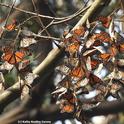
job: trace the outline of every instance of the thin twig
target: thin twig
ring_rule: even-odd
[[[46,26],[45,27],[42,31],[39,32],[39,34],[41,34],[48,28],[53,24],[54,20],[53,20]]]
[[[69,18],[63,19],[65,20],[58,21],[54,21],[53,24],[54,25],[60,24],[68,21],[73,19],[77,17],[88,9],[90,6],[87,7],[83,9],[77,13],[74,14],[74,15]]]
[[[43,23],[40,17],[37,15],[37,17],[41,25],[41,26],[45,31],[48,36],[51,37],[50,33],[48,32]],[[37,13],[37,10],[34,0],[32,0],[33,6],[36,13]]]
[[[25,12],[24,13],[33,15],[38,16],[44,18],[55,20],[57,21],[58,20],[63,20],[69,18],[74,15],[74,14],[64,17],[55,17],[49,16],[38,14],[34,12],[32,12],[18,8],[14,6],[13,8],[21,12]],[[10,8],[13,7],[4,3],[0,3],[0,5],[6,7]]]
[[[32,19],[38,17],[36,16],[32,16],[28,18],[16,26],[16,28],[20,27],[26,23],[28,21]]]
[[[72,16],[69,18],[59,21],[52,20],[45,28],[45,29],[42,30],[41,33],[45,31],[44,30],[50,27],[50,26],[60,24],[71,20],[75,18],[87,10],[90,6],[87,7],[83,9],[83,7],[77,12]]]
[[[9,17],[12,11],[15,4],[16,0],[15,0],[12,5],[10,10],[6,18],[5,24],[4,27],[6,27]]]
[[[46,36],[35,34],[33,32],[32,36],[41,38],[46,39],[48,39],[60,41],[62,39],[53,37],[50,36]]]

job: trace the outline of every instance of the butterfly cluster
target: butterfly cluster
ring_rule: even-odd
[[[22,90],[21,96],[23,97],[24,95],[29,93],[29,89],[31,88],[31,84],[36,77],[37,76],[32,73],[32,68],[31,64],[34,62],[31,63],[31,60],[33,60],[33,53],[31,47],[31,45],[37,43],[37,42],[34,37],[32,37],[33,32],[29,31],[19,27],[16,20],[14,20],[10,23],[8,25],[8,23],[4,25],[5,21],[4,19],[2,20],[0,20],[0,38],[1,42],[0,49],[0,69],[1,73],[0,77],[2,80],[0,83],[0,89],[5,89],[9,87],[4,86],[6,85],[6,82],[4,78],[6,75],[12,75],[10,74],[14,72],[13,71],[17,72],[17,74],[19,78],[17,80],[21,85],[22,81],[25,84],[23,88],[20,87]],[[1,43],[5,41],[4,40],[5,36],[3,35],[11,33],[9,34],[13,33],[17,34],[15,38],[11,39],[11,42],[8,42],[8,39],[5,40],[7,42],[5,43]],[[1,93],[2,90],[0,90]],[[3,76],[4,74],[5,76]]]
[[[28,58],[32,55],[32,48],[30,46],[33,44],[37,43],[37,41],[33,36],[34,33],[30,31],[25,29],[25,27],[20,27],[20,23],[19,25],[16,19],[14,19],[10,22],[9,22],[4,19],[0,19],[0,41],[1,39],[0,52],[2,53],[1,57],[1,61],[3,62],[7,62],[7,63],[17,67],[18,69],[20,68],[19,65],[23,63],[24,67],[21,68],[23,68],[25,67],[30,63]],[[15,33],[16,37],[11,39],[12,40],[5,38],[7,33],[8,34],[10,33],[11,36],[11,33]],[[6,41],[5,42],[5,43],[2,42]]]
[[[62,61],[58,67],[56,67],[56,71],[61,75],[61,81],[57,83],[56,90],[52,93],[55,98],[56,98],[57,102],[60,106],[61,112],[74,113],[74,114],[78,120],[80,117],[80,112],[86,109],[89,109],[93,107],[106,100],[110,96],[114,97],[115,98],[121,98],[118,94],[119,90],[124,86],[123,74],[119,68],[120,64],[118,63],[122,60],[123,62],[124,48],[124,38],[118,33],[114,30],[114,22],[111,16],[107,17],[101,17],[97,18],[94,22],[90,23],[91,22],[87,21],[86,25],[85,25],[78,27],[70,32],[71,35],[69,37],[65,36],[65,33],[67,36],[69,32],[64,32],[64,38],[63,38],[62,42],[64,43],[65,47],[65,56]],[[93,98],[89,99],[86,98],[86,94],[88,94],[92,91],[96,92]],[[105,72],[105,75],[102,74]],[[98,28],[101,27],[103,28]]]

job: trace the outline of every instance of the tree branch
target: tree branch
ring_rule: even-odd
[[[120,112],[123,112],[124,110],[124,100],[120,101],[121,100],[114,100],[116,101],[106,102],[102,103],[95,107],[89,110],[83,111],[82,112],[81,116],[90,117],[101,115],[116,114]]]
[[[75,16],[75,13],[71,15],[64,17],[54,17],[40,14],[26,10],[19,8],[14,6],[13,8],[18,11],[28,14],[35,16],[38,16],[39,17],[48,19],[58,21],[66,20],[66,21],[70,19],[71,18],[75,18],[73,17],[78,15],[76,14]],[[0,5],[6,7],[11,8],[11,6],[3,3],[0,3]],[[83,12],[81,11],[77,14],[81,14]],[[88,6],[87,8],[89,8]]]

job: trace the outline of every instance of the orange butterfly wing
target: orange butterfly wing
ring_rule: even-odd
[[[119,50],[119,52],[124,52],[124,44],[120,44],[118,48]]]
[[[5,27],[6,30],[11,31],[15,29],[16,25],[16,20],[13,20],[13,23],[9,24],[8,23]]]
[[[77,100],[72,92],[68,93],[63,95],[63,100],[65,100],[61,105],[62,112],[66,112],[70,113],[74,111],[76,102],[77,102]]]
[[[106,28],[108,28],[112,19],[109,15],[109,17],[104,17],[102,16],[97,19],[102,22],[103,26]]]
[[[94,35],[94,39],[97,40],[99,40],[103,42],[111,42],[111,38],[108,33],[104,32],[100,32],[100,33]]]
[[[75,43],[73,43],[68,46],[67,46],[66,50],[70,52],[70,53],[74,53],[78,51],[79,49],[79,45],[76,41]]]
[[[25,56],[26,55],[22,52],[19,51],[15,52],[15,55],[16,63],[21,62]]]
[[[22,61],[25,55],[23,52],[22,52],[16,51],[18,52],[6,52],[4,56],[1,58],[5,61],[6,61],[11,64],[16,64]]]
[[[94,69],[98,66],[99,62],[98,60],[91,60],[91,65],[92,69]]]
[[[84,74],[85,74],[83,69],[81,67],[77,67],[72,70],[70,75],[74,77],[80,78],[84,76]]]
[[[8,29],[6,30],[11,31],[15,29],[16,25],[14,24],[10,24],[5,27],[5,29]]]
[[[85,34],[85,30],[84,27],[80,27],[76,29],[72,32],[76,35],[79,36],[83,36]]]
[[[62,109],[62,112],[65,112],[70,113],[74,111],[74,105],[70,104],[65,104],[67,105],[63,105],[61,109]]]
[[[99,57],[105,61],[109,61],[107,60],[110,59],[111,55],[107,53],[102,53],[104,54],[100,54]]]
[[[102,83],[102,80],[98,77],[95,75],[91,73],[90,72],[89,79],[89,83],[92,85],[96,85],[98,83]]]
[[[118,52],[116,46],[111,46],[113,47],[110,47],[111,56],[116,56],[117,52]]]
[[[2,58],[3,60],[9,62],[11,59],[13,55],[13,53],[5,53],[5,54]]]

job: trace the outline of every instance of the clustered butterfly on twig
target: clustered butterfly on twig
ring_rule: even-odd
[[[124,38],[114,30],[114,23],[112,17],[108,16],[110,17],[100,17],[96,19],[97,20],[91,23],[89,23],[88,19],[86,25],[81,26],[77,28],[70,32],[64,32],[64,36],[62,42],[64,43],[65,47],[65,56],[63,59],[63,63],[62,63],[57,67],[56,68],[57,73],[60,73],[62,80],[57,84],[56,89],[52,94],[57,100],[57,104],[61,105],[60,106],[61,112],[74,113],[74,114],[78,120],[80,117],[80,112],[86,109],[89,109],[97,105],[101,102],[105,101],[108,97],[108,96],[112,96],[116,98],[120,98],[119,94],[118,96],[118,92],[124,85],[123,75],[121,72],[118,67],[119,66],[119,62],[124,56]],[[95,91],[95,96],[88,100],[84,96],[90,92],[91,91]],[[106,76],[102,76],[102,71],[106,71]],[[66,37],[67,33],[71,33],[71,37]],[[101,25],[102,29],[98,28]]]
[[[22,96],[23,96],[29,92],[29,88],[31,87],[31,84],[36,77],[37,76],[32,73],[31,63],[30,59],[31,60],[33,56],[32,57],[32,52],[30,46],[33,44],[37,43],[37,42],[33,36],[30,36],[34,33],[33,32],[23,29],[19,28],[16,20],[13,20],[12,23],[4,25],[6,26],[0,26],[0,36],[1,40],[4,39],[4,35],[3,34],[7,32],[10,33],[15,31],[17,33],[16,38],[11,41],[13,42],[8,42],[6,46],[6,44],[3,44],[0,48],[1,58],[0,67],[1,75],[4,70],[10,71],[15,68],[17,71],[17,75],[21,78],[17,81],[21,83],[22,81],[26,83],[25,84],[22,89]],[[0,76],[1,80],[4,76]],[[4,81],[0,81],[4,83],[5,83],[5,79]],[[4,19],[1,23],[5,21]]]

